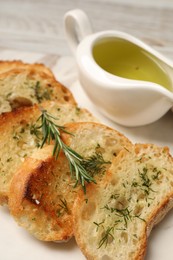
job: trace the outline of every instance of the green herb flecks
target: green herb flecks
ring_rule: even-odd
[[[83,164],[84,160],[82,156],[68,146],[61,140],[60,131],[70,134],[65,128],[64,126],[61,126],[55,123],[56,118],[54,117],[45,110],[40,111],[42,112],[40,116],[37,120],[37,122],[41,121],[41,124],[36,127],[35,126],[35,131],[41,128],[43,136],[40,146],[41,149],[46,143],[50,144],[50,143],[53,139],[54,143],[53,156],[57,159],[61,150],[63,151],[68,161],[71,174],[72,178],[76,180],[75,185],[75,187],[79,183],[81,184],[84,191],[85,192],[86,192],[86,188],[85,183],[93,182],[96,183],[94,179],[87,171],[87,170]]]
[[[114,227],[107,227],[107,228],[104,232],[100,241],[99,242],[98,249],[102,247],[104,244],[105,246],[106,247],[109,242],[110,240],[110,242],[114,240],[114,236],[113,236],[112,232],[114,229]]]
[[[112,213],[114,213],[115,216],[119,218],[119,221],[117,222],[124,222],[124,227],[126,230],[128,223],[128,221],[132,219],[131,211],[130,211],[128,207],[120,209],[119,208],[111,207],[110,208],[107,204],[103,207],[108,210]]]
[[[62,216],[62,215],[64,212],[69,213],[68,204],[67,206],[67,201],[64,199],[65,200],[61,199],[60,198],[60,203],[58,204],[60,208],[57,210],[57,215],[58,217]]]
[[[155,167],[154,166],[152,178],[154,180],[159,180],[159,178],[161,174],[161,170],[159,170]]]
[[[142,171],[139,171],[139,175],[141,179],[141,187],[148,196],[151,190],[151,192],[155,192],[154,191],[151,187],[152,186],[152,182],[148,176],[147,174],[148,172],[148,168],[146,167],[144,167]]]
[[[60,198],[60,202],[59,206],[67,212],[68,212],[68,210],[67,201],[64,199],[65,200],[61,199]]]
[[[99,227],[103,224],[105,220],[101,221],[100,223],[94,222],[93,222],[97,227],[96,231],[98,231]]]
[[[38,103],[42,102],[44,100],[49,100],[51,99],[52,89],[44,89],[44,92],[42,89],[40,85],[40,83],[41,82],[37,81],[35,87],[35,96],[38,101]]]
[[[107,164],[111,164],[111,162],[109,161],[105,161],[101,153],[99,152],[95,154],[86,159],[85,158],[82,162],[83,167],[89,172],[91,176],[93,176],[97,174],[104,174],[106,170],[106,166]]]

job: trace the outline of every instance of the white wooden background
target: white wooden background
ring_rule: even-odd
[[[108,29],[115,29],[125,31],[134,35],[145,41],[166,55],[173,59],[173,0],[0,0],[0,48],[9,48],[27,51],[43,52],[51,54],[68,55],[70,52],[65,40],[62,21],[64,13],[69,10],[75,8],[80,8],[87,12],[92,22],[94,30],[97,31]]]

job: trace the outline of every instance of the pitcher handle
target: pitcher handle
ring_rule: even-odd
[[[67,39],[67,40],[72,51],[74,55],[76,54],[76,50],[79,43],[88,35],[92,33],[92,29],[90,21],[86,13],[79,9],[75,9],[66,13],[64,17],[64,26]]]

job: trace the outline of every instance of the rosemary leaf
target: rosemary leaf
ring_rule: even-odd
[[[68,161],[71,174],[72,178],[76,180],[75,186],[77,186],[79,182],[81,184],[84,191],[85,193],[86,191],[85,183],[87,182],[88,183],[92,182],[96,183],[89,170],[89,166],[93,171],[93,167],[90,161],[87,167],[87,160],[83,160],[85,159],[79,154],[75,151],[66,145],[61,139],[60,135],[60,131],[70,134],[63,126],[60,126],[54,123],[53,119],[56,120],[56,118],[51,115],[45,110],[41,110],[42,114],[41,115],[37,120],[37,122],[41,121],[40,125],[36,126],[35,127],[35,132],[39,129],[43,130],[42,131],[43,136],[42,141],[40,147],[41,149],[46,143],[50,144],[51,140],[55,142],[54,143],[53,156],[57,159],[61,150],[63,151]],[[96,158],[92,158],[92,160],[94,159]]]

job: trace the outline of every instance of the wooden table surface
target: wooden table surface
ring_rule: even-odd
[[[70,51],[66,42],[63,27],[63,17],[66,11],[76,8],[83,9],[88,15],[92,22],[94,31],[113,29],[124,31],[138,37],[146,42],[169,57],[173,59],[173,0],[95,0],[0,0],[0,48],[7,48],[28,51],[40,52],[52,54],[69,55]]]

